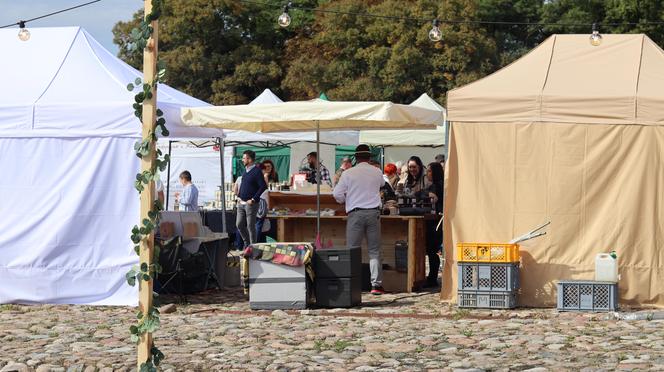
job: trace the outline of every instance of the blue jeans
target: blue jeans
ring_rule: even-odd
[[[265,218],[261,218],[263,219],[257,219],[255,224],[257,241],[259,243],[265,243],[266,241],[266,234],[262,232],[263,227],[265,222]]]

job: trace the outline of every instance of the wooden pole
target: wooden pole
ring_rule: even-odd
[[[151,85],[156,76],[158,29],[158,21],[151,21],[153,31],[152,36],[148,41],[144,54],[143,69],[144,75],[143,82]],[[157,91],[153,86],[151,99],[144,99],[142,115],[142,135],[143,139],[149,138],[151,132],[155,130]],[[153,280],[147,281],[139,280],[139,310],[147,316],[153,302]],[[155,186],[152,180],[140,195],[140,220],[146,219],[155,199]],[[150,356],[150,351],[152,344],[152,333],[146,333],[139,338],[137,361],[139,370],[142,363],[146,362]],[[147,263],[148,267],[152,264],[154,249],[154,234],[150,234],[148,238],[141,242],[140,257],[140,263]],[[151,170],[155,162],[156,153],[155,149],[156,143],[152,144],[149,156],[143,157],[141,161],[141,172]],[[145,15],[151,14],[152,9],[152,0],[144,0]]]

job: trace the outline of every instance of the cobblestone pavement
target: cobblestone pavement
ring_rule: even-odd
[[[664,370],[664,320],[619,321],[600,313],[560,313],[551,309],[522,309],[501,311],[461,310],[438,302],[438,293],[390,294],[379,297],[364,295],[362,308],[347,310],[322,310],[251,312],[241,290],[228,289],[189,297],[189,304],[179,305],[174,313],[162,314],[162,328],[157,332],[156,343],[167,354],[161,370],[184,371],[248,370],[393,371],[447,370],[462,371],[505,371],[509,370],[560,371]],[[122,307],[0,305],[0,371],[125,371],[135,369],[135,348],[128,340],[128,327],[136,310]]]

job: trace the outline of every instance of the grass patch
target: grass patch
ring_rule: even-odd
[[[21,309],[19,305],[13,304],[4,304],[0,305],[0,312],[7,311],[18,311]]]
[[[467,328],[463,330],[462,333],[464,336],[469,337],[473,336],[473,330],[469,328]]]
[[[466,317],[470,315],[470,311],[466,309],[457,309],[453,315],[453,317],[452,315],[453,320],[457,321]]]

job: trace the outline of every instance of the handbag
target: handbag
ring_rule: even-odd
[[[257,213],[256,217],[259,219],[264,219],[267,215],[268,209],[268,205],[266,200],[261,198],[259,201]]]

